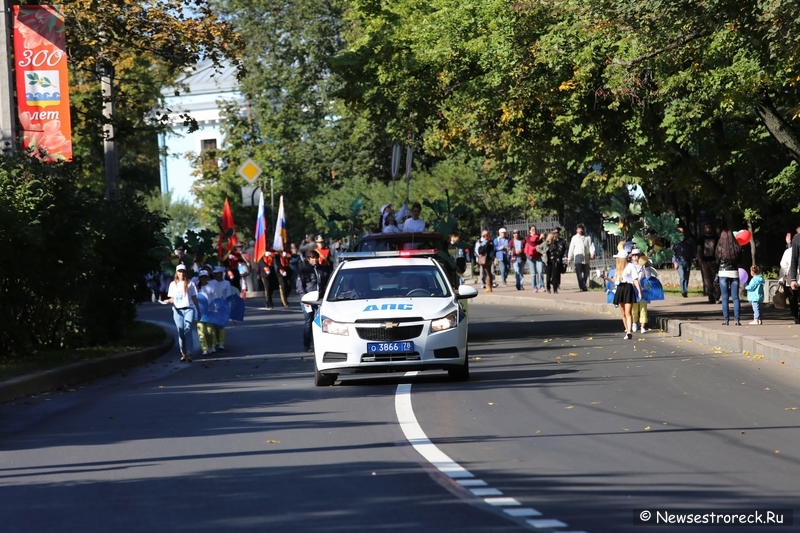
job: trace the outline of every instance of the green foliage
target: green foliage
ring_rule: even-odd
[[[158,264],[149,258],[148,251],[159,245],[159,234],[165,220],[145,208],[142,197],[126,195],[118,202],[107,202],[88,191],[73,185],[81,169],[75,164],[45,164],[23,153],[0,158],[0,243],[5,249],[16,251],[0,257],[0,324],[0,351],[10,354],[27,352],[39,346],[62,347],[88,346],[119,338],[132,322],[143,293],[144,274]]]
[[[170,242],[174,242],[177,238],[186,235],[188,230],[198,228],[199,224],[196,207],[186,199],[173,200],[172,195],[174,191],[169,191],[162,194],[158,189],[154,189],[146,198],[145,202],[147,207],[152,211],[159,214],[167,220],[164,230],[164,234]]]

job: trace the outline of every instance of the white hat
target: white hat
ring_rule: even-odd
[[[208,271],[206,270],[200,270],[198,274],[198,277],[202,277],[205,276],[210,277],[210,275]]]
[[[623,259],[628,257],[628,253],[623,249],[624,250],[617,251],[619,252],[612,257],[619,258],[623,258]]]
[[[315,241],[315,242],[322,243],[320,242],[325,242],[323,237],[321,235],[317,235]]]
[[[642,252],[637,248],[633,248],[630,253],[630,255],[642,255]]]
[[[176,272],[179,271],[184,271],[186,270],[186,266],[185,265],[181,263],[176,266]]]
[[[498,233],[507,233],[507,232],[506,228],[503,227],[498,230]]]
[[[392,206],[392,204],[383,204],[380,210],[381,215],[383,215],[387,208],[391,208]]]

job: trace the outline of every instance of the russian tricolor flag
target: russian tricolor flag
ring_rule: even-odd
[[[286,224],[283,199],[281,194],[279,205],[279,209],[276,224],[273,246],[273,251],[280,252],[284,250],[286,246],[286,242],[288,239],[286,228]]]
[[[266,224],[265,217],[264,196],[263,191],[261,191],[258,210],[255,233],[254,261],[258,262],[266,253]]]

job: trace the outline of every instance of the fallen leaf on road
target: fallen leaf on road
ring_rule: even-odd
[[[651,427],[649,426],[647,426],[643,429],[646,431],[650,431],[651,429]]]
[[[268,440],[262,442],[262,443],[271,444],[279,444],[280,442],[280,441],[272,439],[268,439]]]
[[[491,406],[495,404],[492,402],[488,402],[488,406],[489,405]]]
[[[593,337],[589,337],[585,340],[593,340]]]
[[[570,352],[569,355],[571,357],[576,357],[578,354],[574,352]]]
[[[792,407],[788,408],[785,408],[785,410],[790,411],[798,410],[798,407]]]
[[[752,357],[755,359],[763,359],[764,357],[763,355],[757,354]]]
[[[771,389],[767,387],[768,388],[763,389],[767,391],[768,391]]]
[[[750,354],[751,353],[747,350],[744,350],[743,353],[745,356],[749,356]],[[721,351],[721,348],[714,347],[716,348],[714,349],[720,349]]]
[[[537,431],[534,433],[539,434],[541,433],[541,430],[535,430]]]
[[[594,401],[596,402],[591,402],[591,405],[596,405],[602,403],[599,401]]]
[[[567,406],[566,409],[572,409],[575,407],[571,405],[569,406]]]
[[[622,428],[622,431],[627,432],[630,430],[627,428]]]

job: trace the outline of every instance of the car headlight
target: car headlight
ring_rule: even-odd
[[[456,328],[458,321],[458,316],[457,311],[455,311],[442,318],[438,319],[432,320],[431,325],[431,331],[434,332],[443,331],[449,329]]]
[[[348,326],[347,324],[338,322],[326,317],[322,317],[321,323],[323,332],[332,334],[337,335],[342,335],[346,336],[349,335]]]

